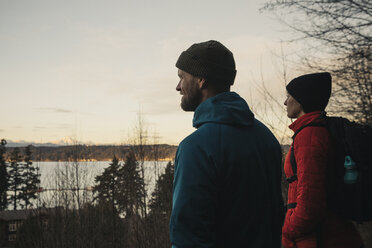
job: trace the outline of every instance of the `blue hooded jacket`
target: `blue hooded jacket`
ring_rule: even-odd
[[[279,143],[270,131],[255,118],[244,99],[234,92],[226,92],[207,99],[198,106],[194,113],[193,126],[198,129],[180,143],[176,154],[173,193],[173,207],[170,225],[172,248],[201,247],[264,247],[271,248],[280,247],[280,239],[283,209],[283,204],[281,192],[281,159],[282,155]]]

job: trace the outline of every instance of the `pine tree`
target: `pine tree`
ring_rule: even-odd
[[[150,235],[154,240],[149,247],[155,248],[170,247],[171,245],[169,238],[169,225],[172,206],[172,196],[173,180],[174,168],[173,164],[169,162],[166,168],[164,173],[158,178],[154,192],[152,193],[152,197],[150,203],[150,212],[146,221],[146,226],[148,227]]]
[[[112,247],[117,247],[117,240],[121,238],[120,231],[117,226],[120,226],[120,221],[118,221],[118,216],[119,211],[118,202],[119,197],[120,169],[122,166],[115,155],[111,162],[109,167],[105,168],[103,173],[95,178],[96,185],[94,189],[95,200],[98,200],[99,207],[107,210],[107,218],[106,222],[110,223],[111,226],[106,227],[110,230],[111,240],[107,243],[110,243]]]
[[[20,194],[22,191],[22,181],[23,183],[22,176],[22,165],[21,163],[22,159],[20,155],[20,151],[17,147],[11,152],[10,159],[9,180],[8,179],[9,184],[9,188],[8,188],[11,193],[9,197],[9,204],[13,205],[13,210],[16,210],[18,205],[19,205],[20,199]]]
[[[8,176],[7,167],[5,159],[6,145],[7,143],[5,139],[2,139],[0,145],[0,211],[7,209],[8,202],[7,201],[7,193],[9,185],[8,184]]]
[[[99,203],[110,203],[114,210],[118,208],[119,189],[120,177],[119,173],[121,166],[115,155],[111,162],[109,167],[105,168],[103,173],[100,175],[95,177],[95,181],[96,185],[94,188],[95,200],[98,200]]]
[[[38,169],[33,166],[32,158],[31,145],[30,145],[26,147],[23,167],[23,171],[21,176],[22,180],[22,191],[20,195],[20,199],[23,200],[22,204],[22,208],[24,208],[28,209],[28,207],[33,205],[32,200],[37,198],[37,192],[39,187],[40,181],[40,176],[37,170]]]
[[[103,173],[95,178],[96,186],[94,187],[95,197],[98,201],[99,205],[103,206],[111,204],[113,212],[112,213],[112,225],[114,231],[118,225],[119,225],[115,217],[119,214],[125,216],[125,221],[126,231],[124,235],[129,238],[125,240],[125,247],[140,247],[138,238],[142,231],[143,231],[140,226],[141,218],[141,214],[144,209],[144,181],[140,174],[140,170],[137,162],[134,153],[129,153],[126,158],[124,165],[120,165],[118,160],[115,156],[109,167],[105,169]],[[116,230],[111,233],[113,241],[120,237]]]
[[[120,180],[121,178],[120,187],[120,198],[118,199],[121,211],[123,213],[127,216],[131,216],[136,215],[142,213],[145,207],[144,197],[146,193],[144,179],[141,177],[138,162],[136,161],[134,153],[130,152],[127,156],[124,166],[120,170]]]
[[[157,181],[155,189],[153,193],[152,194],[152,198],[150,202],[150,211],[154,214],[156,213],[161,214],[165,216],[170,216],[170,215],[172,208],[172,192],[173,184],[174,168],[173,163],[169,162],[166,167],[164,174],[161,175]]]

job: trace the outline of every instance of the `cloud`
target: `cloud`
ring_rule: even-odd
[[[54,127],[57,129],[71,129],[72,125],[70,124],[58,124]]]
[[[34,128],[33,126],[33,131],[41,131],[47,129],[47,127],[39,126],[35,126]]]
[[[39,108],[40,110],[52,112],[57,113],[72,113],[72,111],[70,110],[58,108]]]
[[[48,127],[40,126],[35,126],[34,129],[46,129]]]

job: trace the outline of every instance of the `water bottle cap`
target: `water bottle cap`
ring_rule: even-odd
[[[355,162],[352,160],[351,156],[347,155],[346,157],[345,155],[345,160],[344,164],[345,168],[349,167],[353,167],[355,166]]]

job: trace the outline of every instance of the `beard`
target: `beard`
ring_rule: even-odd
[[[181,108],[185,111],[195,111],[195,110],[199,105],[202,101],[202,94],[201,90],[196,87],[194,87],[184,92],[181,101]]]

